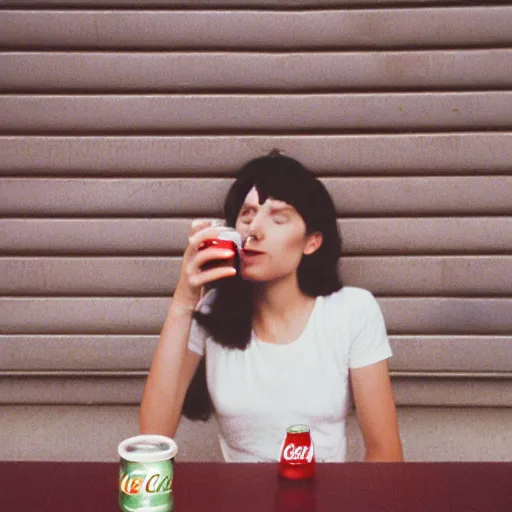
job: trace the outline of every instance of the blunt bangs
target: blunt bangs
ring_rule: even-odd
[[[310,171],[305,168],[301,163],[291,158],[278,154],[272,154],[249,161],[239,172],[236,176],[236,180],[227,195],[224,207],[224,214],[228,225],[234,226],[239,212],[249,191],[254,187],[258,192],[260,204],[264,203],[268,197],[282,201],[292,205],[304,219],[308,232],[321,230],[321,218],[328,212],[322,211],[326,205],[329,211],[329,205],[319,204],[317,189],[323,186]],[[325,190],[328,203],[330,198]]]

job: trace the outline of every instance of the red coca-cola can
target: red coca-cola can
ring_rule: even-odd
[[[302,424],[291,426],[287,429],[285,439],[281,449],[279,467],[279,473],[281,477],[296,480],[313,478],[315,471],[315,465],[314,446],[311,438],[309,426]]]
[[[225,231],[220,232],[216,238],[208,239],[202,241],[197,250],[202,250],[211,247],[222,249],[231,249],[234,253],[233,258],[226,260],[214,260],[203,265],[202,269],[205,270],[222,266],[236,266],[236,256],[239,250],[242,246],[242,239],[240,234],[234,229],[230,229]]]

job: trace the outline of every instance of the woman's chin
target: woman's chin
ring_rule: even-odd
[[[259,276],[255,276],[251,273],[246,273],[242,272],[241,275],[242,279],[249,282],[255,282],[255,283],[259,282],[263,282],[266,281],[257,277]]]
[[[240,272],[242,279],[248,281],[258,283],[262,283],[268,281],[267,277],[261,274],[262,273],[255,270],[257,269],[245,268],[247,269],[242,268]]]

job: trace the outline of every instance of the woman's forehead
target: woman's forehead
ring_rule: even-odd
[[[257,207],[261,205],[260,201],[260,197],[258,191],[254,185],[249,191],[246,196],[243,204],[246,206]],[[286,202],[281,200],[270,197],[267,197],[263,204],[267,205],[267,204],[274,208],[289,207],[293,208],[293,206]]]

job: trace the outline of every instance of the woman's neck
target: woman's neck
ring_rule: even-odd
[[[257,337],[270,343],[290,343],[299,337],[306,325],[315,302],[314,298],[306,295],[300,290],[297,280],[295,279],[290,281],[269,283],[255,287],[253,305],[253,328]]]

